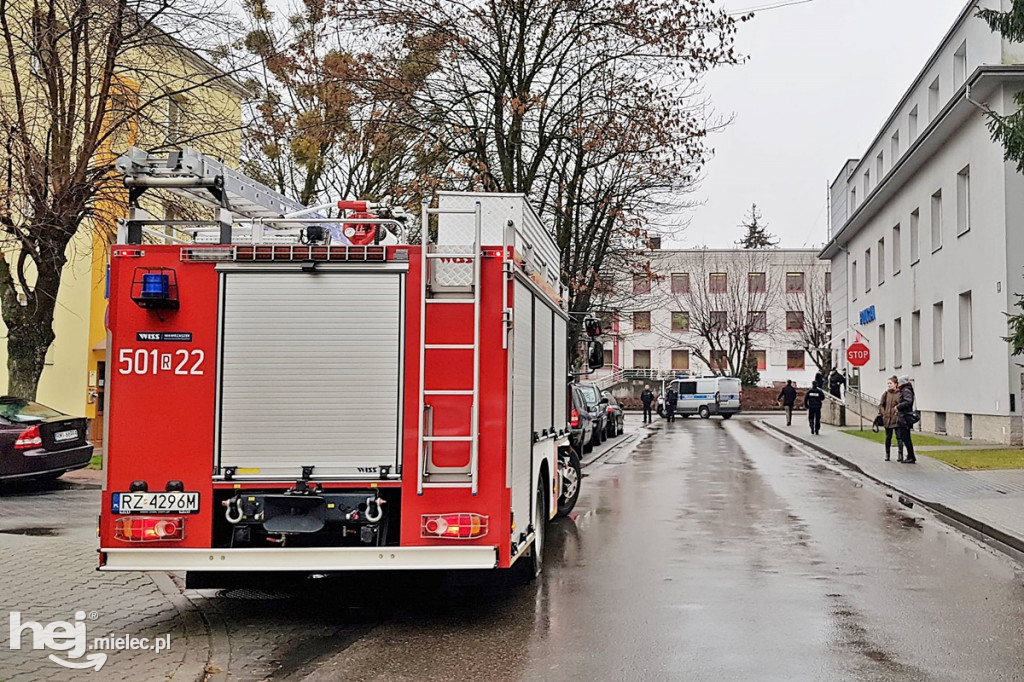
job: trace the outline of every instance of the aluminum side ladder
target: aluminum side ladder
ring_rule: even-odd
[[[480,200],[472,209],[453,209],[431,208],[428,200],[424,200],[422,207],[422,224],[419,372],[420,381],[419,402],[420,425],[418,443],[418,495],[428,488],[469,488],[475,496],[478,491],[479,471],[480,355],[481,249],[482,213]],[[452,306],[472,309],[472,335],[461,343],[440,344],[427,342],[427,320],[435,306]],[[430,216],[438,216],[440,236],[440,221],[446,216],[473,217],[472,244],[431,244],[429,238]],[[470,397],[469,433],[439,436],[434,433],[435,414],[447,401],[449,410],[460,397]],[[460,366],[471,364],[471,385],[450,385],[447,373],[441,375],[448,379],[442,384],[435,375],[428,386],[427,368],[437,361],[438,351],[454,351]],[[434,443],[464,443],[468,445],[468,463],[461,466],[441,466],[434,463]]]

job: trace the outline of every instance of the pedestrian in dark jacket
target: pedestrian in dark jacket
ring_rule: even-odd
[[[836,368],[832,368],[829,378],[829,391],[835,398],[841,398],[841,391],[846,382],[845,378],[838,372]]]
[[[787,426],[791,426],[792,413],[797,397],[797,392],[790,379],[777,397],[777,401],[785,407],[787,422]]]
[[[897,405],[898,416],[897,425],[897,437],[902,443],[906,453],[904,463],[916,463],[916,458],[911,437],[911,429],[914,422],[910,415],[914,408],[916,396],[908,375],[899,376],[899,399]]]
[[[893,436],[896,435],[899,462],[904,461],[904,446],[896,431],[898,427],[898,418],[899,414],[897,407],[900,396],[898,380],[896,376],[891,376],[888,381],[888,389],[882,394],[879,404],[879,416],[886,435],[885,442],[885,460],[890,462],[891,443]]]
[[[675,422],[675,415],[678,399],[678,395],[674,388],[670,388],[666,391],[665,398],[665,410],[667,421],[671,422]]]
[[[646,385],[640,396],[643,408],[643,423],[650,423],[652,420],[652,405],[655,397],[649,385]]]
[[[809,422],[812,434],[816,435],[820,433],[821,414],[822,406],[826,398],[824,392],[821,388],[819,383],[816,382],[807,392],[804,397],[804,404],[808,412]]]

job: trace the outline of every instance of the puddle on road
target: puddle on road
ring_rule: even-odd
[[[26,528],[0,529],[0,534],[4,534],[28,536],[35,536],[48,537],[57,536],[61,533],[60,529],[52,527],[28,527]]]

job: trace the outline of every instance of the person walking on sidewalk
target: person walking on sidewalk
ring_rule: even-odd
[[[812,435],[820,434],[821,414],[822,406],[826,398],[824,392],[820,386],[820,382],[815,382],[811,389],[808,390],[804,397],[804,404],[808,412],[808,417]]]
[[[837,399],[841,399],[841,390],[846,382],[845,378],[839,373],[835,367],[833,367],[829,376],[829,390],[832,396],[836,397]]]
[[[785,407],[786,417],[787,420],[786,425],[791,426],[792,413],[797,397],[797,391],[793,386],[791,380],[788,380],[785,387],[781,391],[777,399],[777,401]]]
[[[643,408],[643,423],[650,423],[652,420],[652,406],[654,399],[654,395],[649,385],[646,385],[640,396]]]
[[[897,407],[900,397],[897,376],[891,376],[888,381],[888,389],[882,394],[879,404],[879,416],[885,431],[885,460],[890,461],[891,445],[892,437],[896,435],[899,462],[904,461],[904,445],[897,432],[899,414]]]
[[[898,416],[897,425],[897,438],[901,441],[906,453],[904,463],[916,463],[916,458],[911,437],[911,428],[916,421],[912,415],[916,398],[909,376],[904,375],[899,377],[899,397],[897,405]]]
[[[670,386],[665,395],[665,410],[667,421],[671,422],[675,422],[675,415],[678,399],[678,393]]]

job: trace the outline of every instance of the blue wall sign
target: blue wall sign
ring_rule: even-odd
[[[860,324],[863,325],[869,324],[875,321],[876,319],[875,307],[873,305],[861,311],[859,315]]]

